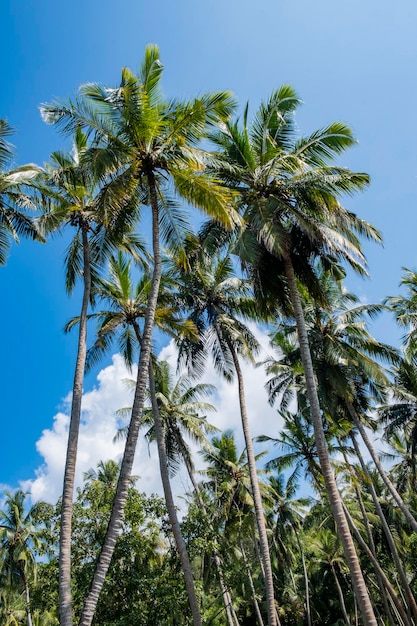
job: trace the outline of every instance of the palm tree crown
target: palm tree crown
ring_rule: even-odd
[[[351,194],[364,188],[369,183],[369,176],[334,165],[333,159],[354,143],[352,132],[345,124],[335,122],[307,137],[299,138],[295,124],[294,113],[300,102],[293,89],[286,85],[274,92],[267,102],[261,105],[250,127],[247,122],[248,109],[246,108],[241,127],[238,122],[226,124],[213,138],[223,153],[223,166],[219,165],[218,171],[227,183],[240,194],[240,204],[246,227],[238,239],[238,246],[243,264],[255,278],[255,292],[259,297],[259,307],[267,295],[276,309],[284,307],[287,314],[292,310],[296,322],[302,361],[313,422],[318,454],[331,506],[349,565],[359,605],[365,621],[376,626],[376,620],[335,480],[328,453],[314,371],[299,290],[300,280],[312,292],[324,299],[317,286],[315,266],[319,257],[324,267],[334,267],[337,262],[347,263],[360,273],[365,273],[365,259],[361,251],[359,235],[379,241],[380,237],[376,229],[343,207],[339,201],[341,195]]]
[[[175,246],[182,240],[182,229],[179,237],[177,225],[187,226],[177,209],[176,195],[230,227],[238,221],[238,216],[233,207],[233,194],[212,177],[204,173],[209,154],[197,146],[209,126],[227,118],[233,109],[234,103],[229,93],[222,92],[205,94],[189,102],[169,101],[162,96],[160,86],[163,68],[156,45],[148,45],[140,71],[137,76],[127,68],[123,68],[120,86],[116,88],[104,88],[94,84],[84,85],[75,101],[43,106],[42,113],[47,122],[56,124],[65,132],[72,132],[81,126],[94,136],[92,149],[86,152],[84,161],[104,183],[103,192],[109,199],[118,198],[121,191],[151,207],[153,269],[141,342],[137,383],[130,425],[112,515],[91,588],[85,603],[80,623],[84,626],[90,625],[113,551],[127,498],[127,487],[132,467],[143,407],[145,399],[153,329],[162,270],[161,237]],[[66,611],[65,626],[71,626],[70,608]],[[107,182],[106,178],[110,171],[111,180]]]
[[[0,119],[0,266],[5,264],[12,239],[17,243],[20,236],[29,237],[35,240],[44,241],[39,231],[30,217],[26,214],[27,210],[35,210],[37,206],[34,196],[24,191],[25,187],[29,187],[41,170],[33,164],[23,166],[9,170],[6,169],[14,157],[14,148],[6,139],[14,132],[5,119]]]

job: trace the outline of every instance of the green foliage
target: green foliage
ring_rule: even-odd
[[[5,119],[0,119],[0,265],[5,265],[10,246],[12,241],[18,242],[20,236],[28,237],[35,240],[44,241],[38,229],[26,211],[35,211],[37,207],[36,197],[30,191],[34,180],[42,169],[32,164],[9,170],[6,169],[14,157],[14,148],[6,139],[14,132]]]
[[[269,324],[274,316],[272,345],[279,353],[266,361],[271,404],[279,401],[282,429],[275,437],[259,437],[258,443],[273,442],[277,451],[259,474],[280,626],[306,625],[309,607],[313,624],[330,626],[354,621],[356,610],[345,561],[324,490],[285,266],[290,262],[296,276],[307,329],[328,449],[357,542],[362,568],[381,623],[405,625],[394,599],[410,613],[372,493],[380,504],[413,591],[417,593],[417,540],[373,468],[356,467],[347,437],[353,433],[352,410],[373,429],[376,421],[370,417],[377,404],[391,450],[391,477],[410,509],[416,511],[417,391],[417,274],[406,269],[402,283],[408,293],[385,299],[404,331],[404,358],[372,337],[367,325],[384,307],[363,304],[342,285],[346,265],[365,275],[367,269],[359,239],[381,240],[377,230],[341,205],[340,200],[368,186],[369,176],[336,165],[334,160],[355,142],[351,129],[337,121],[304,137],[299,135],[294,115],[301,101],[290,85],[280,87],[258,108],[249,124],[247,106],[240,122],[231,117],[236,106],[230,92],[208,93],[189,101],[167,100],[161,90],[162,65],[157,45],[149,45],[138,75],[124,67],[118,88],[84,85],[75,100],[43,106],[43,117],[74,137],[73,152],[54,151],[45,170],[30,165],[8,171],[15,151],[8,141],[13,129],[0,119],[0,264],[4,264],[10,243],[21,235],[39,239],[70,224],[76,230],[66,256],[68,291],[85,273],[83,249],[89,251],[93,281],[90,305],[101,305],[88,318],[98,320],[97,339],[88,352],[87,368],[93,365],[117,343],[128,365],[132,367],[140,348],[150,291],[152,258],[136,231],[143,206],[154,205],[166,250],[154,326],[178,341],[181,361],[193,376],[202,373],[210,355],[218,371],[231,381],[235,373],[233,356],[254,360],[260,346],[246,322]],[[204,625],[225,625],[221,586],[228,590],[240,626],[253,625],[267,612],[258,532],[254,520],[254,503],[246,450],[240,451],[230,430],[207,441],[205,436],[212,431],[204,416],[213,407],[204,400],[212,388],[181,375],[174,379],[167,362],[154,362],[156,389],[171,474],[184,462],[193,480],[193,456],[186,437],[202,449],[203,479],[183,503],[182,531],[190,557]],[[191,624],[184,581],[163,501],[139,493],[131,480],[124,518],[94,621],[97,626],[187,626]],[[23,626],[31,613],[33,626],[58,625],[58,541],[62,503],[29,505],[21,490],[7,494],[0,515],[0,622],[6,626]],[[110,460],[87,472],[74,502],[72,548],[74,613],[79,616],[106,533],[120,468]],[[211,220],[194,236],[180,200],[204,211]],[[149,442],[155,439],[152,411],[145,406],[141,425]],[[299,497],[298,480],[313,484],[316,501]],[[41,197],[44,210],[35,227],[27,214]],[[381,598],[381,574],[375,560],[392,589],[387,603]],[[203,151],[200,141],[210,137],[219,152]],[[140,260],[142,271],[135,283],[135,265]],[[79,322],[76,317],[67,324],[67,331]]]
[[[187,625],[187,603],[183,579],[170,534],[167,528],[165,505],[157,496],[146,497],[131,486],[122,529],[116,548],[114,556],[98,607],[95,622],[101,626],[128,626],[133,622],[141,626],[150,626],[159,622],[174,626]],[[76,614],[80,611],[91,577],[106,529],[114,496],[119,467],[112,461],[99,464],[98,469],[87,472],[83,489],[79,489],[74,506],[74,527],[72,553],[74,572],[74,603]],[[49,560],[38,564],[38,584],[33,593],[32,604],[41,613],[54,612],[58,601],[58,567],[56,558],[51,549]],[[52,520],[48,517],[50,524],[50,541],[56,544],[59,533],[59,502]]]

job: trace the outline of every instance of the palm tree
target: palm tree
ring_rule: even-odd
[[[272,520],[268,523],[273,527],[274,540],[277,546],[277,550],[282,553],[284,562],[283,571],[289,570],[293,579],[292,569],[294,560],[291,551],[291,546],[294,536],[301,561],[303,573],[305,590],[305,615],[308,626],[312,626],[310,604],[309,583],[304,549],[302,543],[301,533],[303,520],[310,502],[309,498],[295,498],[298,486],[294,471],[286,481],[283,474],[274,475],[269,478],[269,484],[271,501],[269,515]],[[294,581],[294,591],[297,592],[296,586]]]
[[[309,480],[313,485],[319,494],[322,490],[321,476],[312,423],[310,418],[306,411],[297,411],[296,413],[284,412],[280,414],[284,421],[284,427],[277,438],[263,435],[256,439],[261,442],[271,442],[279,448],[279,456],[268,461],[266,466],[267,470],[278,470],[279,472],[291,469],[291,480]]]
[[[34,178],[42,170],[33,164],[23,166],[10,170],[6,170],[14,155],[14,148],[6,139],[14,132],[5,119],[0,119],[0,265],[5,265],[11,241],[19,242],[19,236],[29,237],[35,240],[44,241],[38,229],[26,212],[28,210],[35,210],[37,205],[34,197],[23,191],[24,187],[30,185]]]
[[[174,418],[174,412],[181,413],[182,419],[188,426],[195,438],[203,437],[204,422],[195,411],[191,416],[192,399],[208,390],[207,386],[200,385],[193,393],[184,394],[179,398],[179,391],[184,389],[184,384],[177,385],[173,393],[173,401],[157,391],[172,392],[168,364],[154,365],[152,360],[149,364],[149,383],[152,408],[144,410],[143,426],[148,425],[148,439],[157,439],[161,474],[168,513],[177,549],[183,570],[192,613],[195,624],[201,624],[201,619],[190,562],[177,515],[169,478],[169,467],[174,468],[179,462],[179,455],[184,457],[191,471],[192,465],[191,454],[182,436],[178,423]],[[119,350],[123,355],[127,366],[131,368],[142,341],[141,323],[145,315],[151,280],[143,273],[135,289],[131,274],[131,260],[119,252],[118,256],[109,258],[109,277],[97,280],[94,292],[96,298],[108,305],[107,309],[88,315],[89,319],[98,318],[97,340],[87,354],[87,363],[89,367],[97,362],[112,346],[117,336]],[[171,334],[181,331],[186,332],[187,326],[176,315],[175,307],[170,304],[166,287],[167,277],[162,275],[158,301],[154,322],[159,328]],[[67,325],[68,330],[79,322],[79,318],[73,318]],[[123,414],[131,413],[131,409],[122,409]],[[128,429],[123,429],[119,434],[127,435]],[[154,373],[155,367],[158,374],[156,384]],[[177,406],[181,398],[183,407]],[[199,410],[204,404],[200,403]],[[162,412],[160,405],[162,398]],[[175,408],[173,402],[178,403]],[[119,467],[116,478],[119,476]]]
[[[385,439],[389,444],[391,451],[383,454],[382,458],[387,459],[391,462],[394,462],[390,470],[390,474],[398,491],[404,499],[405,494],[415,494],[417,487],[416,464],[415,454],[411,440],[395,432],[390,435],[385,434]]]
[[[29,510],[25,510],[25,499],[27,494],[20,490],[13,493],[5,492],[5,508],[0,511],[0,572],[4,589],[7,585],[12,589],[23,590],[25,598],[25,606],[28,626],[32,626],[32,619],[30,607],[30,582],[36,578],[36,569],[35,552],[40,549],[42,529],[36,523],[36,517],[41,503],[33,505]]]
[[[375,484],[364,461],[354,432],[352,430],[351,437],[355,450],[361,466],[366,485],[371,495],[375,510],[380,520],[383,532],[391,555],[403,587],[406,603],[408,606],[409,618],[411,620],[410,613],[415,621],[417,618],[417,606],[403,565],[401,561],[398,549],[392,532],[389,525],[378,496]]]
[[[353,422],[359,432],[386,486],[413,529],[417,532],[417,522],[390,480],[367,433],[363,421],[372,428],[376,428],[371,419],[365,417],[376,401],[381,402],[385,399],[389,381],[378,360],[393,363],[398,363],[398,354],[395,349],[379,342],[371,336],[366,327],[365,317],[372,318],[382,310],[380,305],[367,305],[351,306],[358,303],[357,297],[343,290],[341,282],[335,280],[329,275],[321,275],[320,279],[328,302],[328,308],[322,308],[304,299],[304,308],[313,355],[314,369],[319,382],[318,392],[322,409],[334,420],[338,414]],[[402,367],[402,375],[410,377],[410,366],[407,373],[405,363]],[[401,408],[404,417],[404,404]],[[396,414],[394,409],[390,415]]]
[[[321,406],[329,418],[335,420],[346,419],[352,422],[359,431],[384,482],[413,529],[417,530],[415,519],[390,480],[366,431],[364,424],[375,430],[375,422],[367,416],[376,402],[380,403],[386,399],[387,390],[390,385],[387,374],[381,367],[377,360],[398,363],[398,353],[394,348],[380,343],[369,334],[366,325],[366,318],[371,319],[383,309],[380,305],[359,305],[356,295],[343,290],[342,283],[323,273],[319,276],[328,304],[326,308],[320,307],[305,293],[303,299],[303,306],[313,358],[314,369],[318,382],[318,393]],[[304,375],[300,373],[301,357],[299,346],[295,344],[296,328],[294,324],[283,324],[272,339],[280,349],[285,351],[285,358],[277,362],[271,360],[267,370],[274,375],[267,383],[271,401],[282,391],[284,406],[288,405],[297,388],[299,402],[306,403],[303,399]],[[379,409],[380,416],[384,421],[392,420],[392,428],[409,420],[412,425],[413,406],[412,395],[398,386],[398,399],[403,394],[404,401],[393,405],[388,404]],[[399,383],[401,378],[411,391],[413,383],[413,365],[404,361],[394,369]]]
[[[250,564],[244,543],[256,552],[256,542],[254,528],[253,509],[254,505],[247,452],[246,448],[239,455],[233,432],[228,430],[219,435],[212,438],[210,447],[200,452],[208,468],[200,472],[208,478],[202,484],[213,500],[216,513],[213,522],[219,536],[224,539],[218,543],[224,543],[225,557],[233,555],[244,562],[258,624],[262,626],[263,622],[259,606]],[[254,458],[256,462],[265,453],[261,453]],[[260,486],[265,496],[265,485]]]
[[[236,222],[230,195],[214,179],[203,175],[206,153],[196,147],[208,125],[227,118],[233,107],[233,101],[229,93],[206,94],[190,102],[167,101],[161,96],[160,87],[162,71],[158,47],[150,44],[146,49],[143,63],[138,76],[124,67],[120,87],[108,89],[92,84],[81,87],[79,99],[66,105],[59,103],[46,106],[42,109],[46,121],[57,124],[67,133],[82,125],[94,134],[95,148],[89,154],[90,162],[98,172],[115,171],[119,187],[142,191],[143,203],[151,207],[153,270],[140,351],[137,384],[131,418],[112,515],[92,583],[84,605],[80,622],[81,626],[90,626],[114,549],[126,502],[129,477],[131,473],[146,392],[153,326],[161,275],[160,232],[168,237],[173,234],[172,222],[169,218],[175,206],[169,194],[170,189],[193,205],[202,208],[212,216],[230,226]],[[62,626],[70,626],[72,622],[69,611]]]
[[[411,485],[414,490],[416,486],[416,466],[415,457],[417,450],[417,369],[414,359],[406,357],[400,361],[398,366],[393,369],[394,379],[392,389],[393,398],[391,402],[379,408],[379,416],[382,423],[385,427],[385,437],[390,444],[395,446],[401,442],[396,437],[400,437],[406,445],[406,454],[409,459],[409,470],[407,473],[412,480]],[[405,473],[401,475],[405,478]]]
[[[205,436],[218,430],[208,423],[205,416],[201,416],[202,412],[216,410],[213,405],[200,400],[214,390],[213,386],[201,383],[192,386],[187,376],[181,375],[174,385],[170,365],[166,362],[157,362],[154,368],[155,376],[150,371],[150,392],[152,404],[152,413],[144,416],[144,425],[149,424],[150,426],[146,434],[148,441],[156,440],[162,457],[166,457],[165,466],[160,470],[167,487],[164,489],[168,492],[169,479],[168,468],[174,476],[182,459],[183,461],[201,509],[207,518],[207,510],[194,474],[195,471],[191,451],[186,441],[187,437],[207,449],[208,443]],[[214,539],[214,560],[219,576],[226,617],[229,625],[234,626],[238,624],[230,594],[225,582],[222,562],[218,553],[218,541]],[[172,500],[172,496],[167,499],[167,506],[168,500]]]
[[[211,385],[202,383],[194,385],[186,375],[182,374],[175,380],[169,363],[165,361],[157,361],[153,367],[154,371],[156,399],[158,403],[159,413],[162,420],[166,451],[171,475],[175,475],[181,462],[185,464],[189,478],[195,490],[198,491],[198,485],[194,477],[195,470],[191,450],[186,440],[188,437],[193,443],[204,447],[208,445],[206,436],[219,430],[208,422],[204,414],[209,411],[214,411],[216,407],[203,400],[216,389]],[[152,411],[147,411],[144,415],[143,426],[148,428],[145,437],[150,442],[156,440]]]
[[[390,308],[393,312],[396,320],[400,327],[404,328],[406,331],[403,337],[405,356],[413,358],[416,352],[417,346],[417,273],[403,267],[404,274],[400,284],[408,289],[405,296],[393,296],[387,297],[384,301]]]
[[[381,307],[369,305],[349,308],[352,303],[357,303],[357,297],[342,289],[342,284],[323,274],[321,278],[329,305],[329,310],[318,307],[305,296],[304,301],[304,308],[310,343],[313,353],[313,362],[321,405],[327,417],[333,421],[333,428],[345,428],[350,435],[367,480],[374,504],[412,611],[417,609],[391,533],[364,464],[352,427],[346,420],[352,420],[359,429],[373,457],[377,457],[357,413],[366,414],[372,406],[372,400],[380,400],[385,397],[385,390],[388,385],[388,379],[373,357],[378,357],[393,361],[398,357],[393,349],[378,342],[368,333],[364,320],[364,313],[373,316]],[[291,385],[288,367],[300,360],[299,348],[295,346],[282,360],[281,367],[269,364],[269,371],[275,371],[275,379],[268,381],[274,399],[277,389],[282,389],[282,385]],[[289,324],[284,328],[285,338],[281,328],[275,337],[281,347],[292,346],[287,338],[296,332]],[[298,391],[298,397],[302,397],[302,382],[297,371],[294,375],[295,386]],[[385,483],[387,479],[384,471],[377,467]],[[285,395],[285,402],[289,401]]]
[[[246,449],[239,453],[237,447],[233,430],[226,430],[218,436],[212,437],[210,447],[199,452],[208,468],[200,471],[206,478],[203,484],[204,488],[211,494],[220,505],[219,510],[224,528],[233,527],[239,524],[236,520],[243,511],[249,512],[253,506],[253,498],[251,494],[247,455]]]
[[[273,626],[278,623],[275,605],[273,581],[262,501],[259,485],[246,405],[244,382],[239,356],[251,360],[258,349],[258,344],[253,334],[240,319],[257,319],[256,311],[248,282],[235,277],[231,257],[227,255],[211,254],[195,242],[195,251],[188,256],[188,268],[178,268],[178,296],[184,311],[195,325],[200,335],[198,343],[181,339],[179,347],[179,359],[185,361],[190,368],[198,372],[204,367],[207,354],[211,354],[217,371],[230,381],[236,376],[238,383],[240,413],[247,454],[256,521],[261,549],[261,556],[264,571],[269,623]]]
[[[15,588],[9,586],[0,578],[1,582],[0,593],[0,618],[4,626],[20,626],[25,618],[26,614],[26,606],[24,592],[17,592]]]
[[[349,510],[345,506],[345,512],[349,525],[354,536],[362,550],[366,554],[373,565],[378,576],[381,580],[384,587],[388,593],[391,602],[400,621],[399,623],[405,626],[411,626],[410,618],[406,613],[398,597],[398,593],[386,575],[378,560],[362,536],[359,530],[356,526],[350,514]],[[388,619],[391,619],[391,623],[395,624],[396,622],[391,617],[391,613],[387,613]]]
[[[90,468],[83,476],[84,481],[92,490],[96,499],[96,506],[101,507],[110,507],[112,503],[111,499],[117,484],[118,477],[120,472],[120,464],[111,459],[107,461],[99,461],[96,469]],[[133,486],[135,479],[133,479],[130,486]]]
[[[152,281],[147,269],[139,274],[136,283],[133,278],[132,258],[120,251],[116,255],[109,258],[107,277],[100,277],[94,282],[93,295],[96,307],[105,306],[87,316],[87,320],[97,320],[96,340],[87,352],[86,365],[87,371],[110,353],[116,340],[118,350],[122,355],[129,369],[133,366],[142,341],[143,325]],[[196,338],[196,330],[193,324],[179,317],[179,310],[171,297],[173,286],[169,277],[162,273],[154,322],[155,326],[164,333],[174,337],[182,334]],[[80,317],[74,317],[64,326],[67,333],[80,323]]]
[[[71,554],[72,508],[85,366],[87,343],[87,313],[91,297],[92,286],[110,251],[118,246],[128,247],[133,251],[139,242],[136,237],[127,234],[132,225],[134,206],[130,197],[125,194],[115,202],[114,194],[105,193],[99,188],[100,177],[83,162],[88,149],[87,136],[79,127],[75,133],[72,153],[54,152],[43,176],[38,178],[37,187],[45,199],[43,215],[37,220],[41,231],[46,234],[57,232],[69,225],[75,228],[75,235],[66,252],[66,289],[71,294],[78,279],[82,277],[83,287],[76,360],[73,383],[71,410],[63,488],[60,536],[59,568],[60,614],[64,624],[72,624],[71,589]]]
[[[306,137],[298,138],[293,115],[300,102],[292,88],[284,85],[272,94],[268,101],[261,105],[250,128],[247,123],[247,107],[241,128],[237,122],[226,124],[214,138],[224,153],[224,166],[218,170],[231,187],[240,193],[242,210],[247,226],[239,242],[242,260],[258,281],[257,292],[262,296],[268,293],[288,309],[289,300],[296,321],[299,343],[320,463],[329,499],[350,570],[359,606],[366,624],[376,626],[376,620],[344,511],[329,458],[301,301],[297,277],[312,287],[316,285],[314,263],[319,257],[328,265],[334,265],[335,261],[344,261],[361,273],[365,272],[365,261],[360,248],[359,235],[379,241],[379,235],[374,228],[340,205],[338,197],[363,189],[370,181],[366,174],[354,173],[333,163],[334,158],[355,142],[352,133],[346,125],[336,122]]]
[[[157,393],[153,367],[152,363],[149,364],[149,381],[154,429],[158,450],[160,470],[166,504],[168,513],[184,575],[189,601],[194,626],[202,626],[202,623],[199,606],[195,589],[191,564],[181,530],[175,506],[169,475],[169,460],[166,447],[166,441],[163,420],[161,416]]]
[[[169,365],[166,361],[159,362],[155,361],[149,365],[149,393],[152,407],[144,410],[143,426],[148,428],[146,436],[149,442],[156,440],[160,465],[160,471],[169,518],[186,583],[194,624],[201,624],[201,620],[194,583],[191,564],[178,519],[169,477],[176,474],[181,460],[185,462],[189,476],[197,491],[198,487],[194,477],[194,467],[191,452],[183,435],[189,435],[194,442],[205,442],[205,433],[217,430],[206,422],[206,418],[199,415],[202,410],[214,410],[214,406],[196,400],[213,390],[211,386],[202,384],[192,387],[183,375],[174,386]],[[229,616],[228,604],[227,615]]]
[[[337,537],[333,532],[326,528],[322,528],[315,531],[313,536],[310,541],[309,545],[314,555],[311,568],[320,564],[329,569],[334,580],[338,595],[341,611],[343,616],[345,626],[351,626],[351,621],[348,614],[345,602],[345,598],[340,578],[341,574],[343,577],[343,571],[346,567],[341,547]]]
[[[166,361],[156,363],[155,372],[155,397],[153,401],[157,403],[164,433],[166,454],[171,474],[176,472],[181,461],[184,462],[200,508],[209,524],[208,512],[198,484],[195,477],[195,469],[191,451],[186,441],[187,437],[204,448],[208,446],[206,435],[217,430],[200,414],[216,409],[213,405],[201,401],[215,389],[212,385],[200,383],[192,386],[190,379],[183,374],[174,382],[170,366]],[[226,616],[229,626],[236,626],[237,620],[229,590],[226,585],[222,562],[218,553],[219,549],[218,541],[214,538],[214,561],[218,572]],[[152,414],[144,414],[144,425],[149,424],[149,428],[145,436],[150,442],[156,438],[155,432],[156,428]]]

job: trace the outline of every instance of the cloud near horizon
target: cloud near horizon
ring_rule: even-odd
[[[83,394],[83,409],[80,429],[76,476],[76,488],[82,485],[83,475],[86,471],[97,466],[98,462],[112,459],[119,461],[123,455],[124,441],[112,442],[120,424],[116,414],[117,409],[131,405],[133,393],[127,389],[125,379],[135,377],[137,370],[128,371],[120,355],[113,355],[112,364],[99,371],[96,386]],[[34,478],[21,481],[21,487],[29,491],[33,501],[42,500],[55,503],[61,494],[67,443],[71,394],[64,399],[63,409],[54,416],[51,428],[43,431],[36,444],[37,449],[44,461],[36,471]],[[255,368],[251,364],[242,362],[242,369],[245,380],[248,412],[250,420],[252,438],[265,433],[276,437],[281,423],[275,408],[269,406],[264,386],[266,379],[263,367]],[[203,381],[215,385],[217,392],[211,402],[216,405],[217,411],[209,414],[209,421],[222,431],[230,428],[234,430],[239,448],[244,448],[238,401],[237,383],[228,383],[219,377],[209,363]],[[151,445],[151,449],[140,435],[137,448],[133,473],[139,477],[137,487],[141,492],[162,494],[156,445]],[[160,352],[160,358],[168,361],[176,368],[176,348],[172,342]],[[181,475],[176,478],[174,488],[177,493],[187,488],[185,476]],[[267,335],[257,328],[254,332],[262,346],[267,350],[268,340]],[[201,460],[196,456],[196,468],[202,468]],[[259,359],[265,358],[265,352]]]

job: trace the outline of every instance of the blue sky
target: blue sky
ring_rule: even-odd
[[[116,86],[123,66],[138,68],[146,43],[158,43],[165,68],[163,84],[167,96],[189,97],[207,90],[231,89],[243,105],[248,99],[253,109],[281,83],[292,83],[305,103],[296,119],[305,134],[336,119],[350,124],[359,142],[340,162],[354,170],[369,172],[373,181],[369,191],[348,202],[348,206],[382,230],[385,248],[366,246],[372,280],[349,279],[349,286],[370,303],[397,292],[403,266],[417,269],[417,83],[414,75],[417,64],[417,4],[410,0],[395,3],[353,0],[337,3],[327,0],[257,0],[235,0],[139,2],[135,0],[94,0],[63,3],[50,0],[3,0],[0,10],[3,50],[0,61],[1,98],[0,113],[16,130],[13,140],[18,150],[17,163],[45,163],[52,151],[63,147],[66,141],[41,121],[38,108],[41,103],[73,96],[81,83],[93,81]],[[30,479],[43,460],[34,448],[44,429],[51,429],[53,417],[71,388],[75,337],[64,335],[62,329],[67,319],[78,312],[78,301],[65,295],[63,275],[64,238],[56,238],[44,246],[24,241],[13,249],[7,266],[0,269],[4,305],[0,309],[2,336],[2,448],[0,456],[0,483],[16,486],[20,480]],[[373,328],[377,337],[394,343],[399,333],[386,316]],[[93,374],[86,381],[87,391],[96,383]]]

